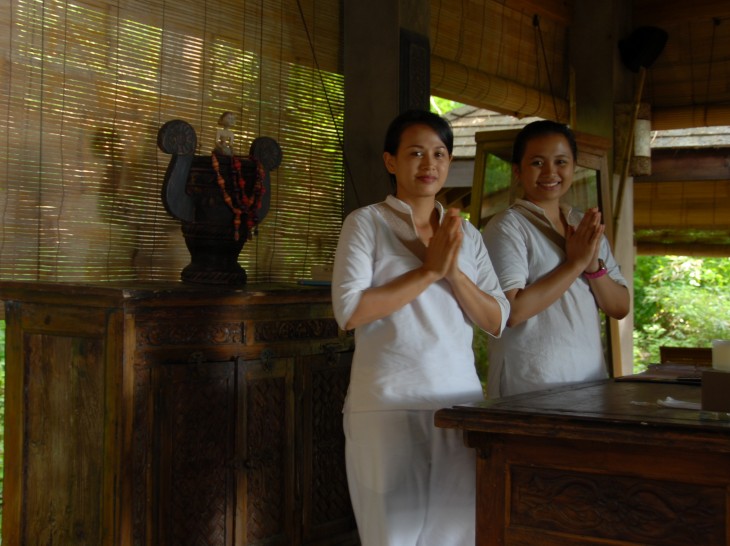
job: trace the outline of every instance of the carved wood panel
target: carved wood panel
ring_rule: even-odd
[[[235,363],[225,362],[159,366],[155,371],[158,419],[159,465],[157,472],[160,477],[159,500],[159,545],[164,546],[233,546],[233,517],[235,506],[235,486],[232,469],[236,415]]]
[[[511,466],[510,526],[528,527],[537,533],[541,530],[554,531],[585,538],[617,540],[633,544],[655,544],[665,546],[725,546],[725,526],[714,516],[727,511],[725,488],[625,476],[613,476],[547,468]]]
[[[341,536],[339,544],[348,544],[347,540],[354,535],[355,523],[349,496],[344,456],[345,442],[342,426],[342,410],[349,382],[352,353],[331,352],[306,358],[306,364],[301,367],[303,384],[302,388],[303,400],[302,419],[303,447],[302,489],[304,500],[303,527],[303,544],[325,537]]]
[[[284,287],[230,291],[150,282],[140,287],[110,284],[91,286],[4,283],[7,301],[6,470],[3,512],[3,542],[20,546],[40,544],[89,544],[109,546],[302,546],[305,532],[307,546],[352,544],[348,538],[356,533],[347,493],[342,452],[341,407],[349,371],[349,354],[332,368],[323,353],[351,350],[353,342],[338,330],[326,292]],[[304,376],[309,390],[301,391]]]
[[[106,401],[104,383],[104,368],[97,365],[105,346],[100,339],[53,334],[26,336],[23,370],[25,377],[24,407],[33,409],[26,413],[24,445],[23,486],[24,509],[21,544],[102,544],[103,498],[104,469],[103,462]],[[15,412],[19,408],[7,408]]]
[[[242,503],[240,524],[244,530],[241,543],[249,546],[266,544],[288,546],[293,545],[294,523],[292,517],[294,512],[293,495],[295,454],[294,445],[294,424],[293,363],[291,359],[252,361],[240,363],[240,369],[241,417],[239,427],[241,431],[240,458],[236,467],[240,470],[241,491],[246,495],[238,497]]]

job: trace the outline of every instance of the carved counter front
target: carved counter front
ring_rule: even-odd
[[[730,422],[702,419],[700,411],[668,408],[656,403],[667,398],[699,403],[701,387],[690,385],[607,380],[508,397],[483,403],[439,410],[436,425],[464,430],[466,443],[477,450],[477,545],[585,546],[589,545],[730,546]]]

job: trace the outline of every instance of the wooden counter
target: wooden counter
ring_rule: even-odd
[[[7,326],[6,414],[3,545],[179,546],[310,545],[356,544],[357,538],[346,482],[341,410],[348,383],[353,341],[334,322],[328,288],[310,288],[293,285],[249,285],[241,289],[177,283],[119,283],[75,284],[1,282],[0,299],[5,302]]]
[[[730,546],[730,421],[702,420],[700,411],[659,407],[657,399],[700,402],[701,388],[693,385],[605,380],[440,410],[436,415],[436,426],[465,430],[465,444],[477,450],[477,545],[559,546],[592,545]]]

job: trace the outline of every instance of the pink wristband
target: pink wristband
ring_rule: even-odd
[[[590,273],[584,272],[583,275],[586,279],[596,279],[601,277],[607,274],[607,269],[603,259],[598,259],[599,268],[597,271]]]

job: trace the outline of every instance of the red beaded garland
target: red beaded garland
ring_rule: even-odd
[[[231,161],[240,191],[241,198],[234,203],[234,198],[227,192],[225,181],[220,171],[219,160],[214,150],[211,155],[213,168],[216,174],[218,184],[225,202],[234,214],[234,239],[238,240],[242,213],[246,215],[249,239],[251,237],[252,229],[257,223],[256,211],[260,209],[265,188],[263,183],[265,176],[265,171],[260,161],[250,155],[247,159],[256,165],[256,177],[250,197],[246,194],[246,181],[242,172],[241,159],[235,155],[231,156]]]

